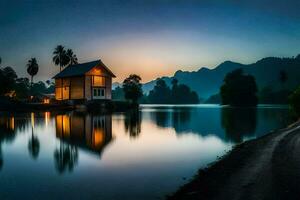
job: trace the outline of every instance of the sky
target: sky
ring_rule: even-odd
[[[70,0],[66,1],[46,0],[0,0],[0,56],[2,60],[2,66],[10,66],[14,68],[19,76],[26,76],[26,63],[31,57],[35,57],[38,61],[40,69],[34,80],[48,80],[60,70],[52,62],[54,47],[60,44],[74,51],[80,62],[92,61],[100,58],[118,77],[113,80],[120,82],[131,73],[140,74],[143,83],[162,76],[172,76],[177,70],[194,71],[204,67],[213,68],[227,59],[246,64],[268,56],[291,57],[300,53],[300,1],[296,0],[174,0],[84,0]]]

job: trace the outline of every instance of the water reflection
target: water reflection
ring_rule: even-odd
[[[12,116],[7,116],[5,115],[0,117],[0,153],[0,169],[2,169],[4,160],[3,161],[2,144],[4,142],[10,142],[14,140],[15,136],[15,118]]]
[[[164,128],[169,128],[171,127],[175,129],[176,133],[181,134],[179,133],[184,133],[190,130],[191,109],[192,108],[179,107],[176,107],[172,108],[161,108],[161,109],[154,112],[151,112],[151,118],[155,123],[158,126]]]
[[[111,115],[97,115],[73,112],[73,113],[57,115],[55,116],[56,132],[57,137],[65,142],[97,154],[100,156],[105,146],[109,144],[112,140],[112,122]]]
[[[143,120],[149,119],[159,127],[162,128],[173,128],[178,136],[186,134],[197,134],[203,136],[207,136],[214,135],[224,141],[234,143],[239,143],[245,140],[262,135],[267,133],[275,127],[278,128],[286,126],[289,122],[288,111],[285,107],[275,107],[241,108],[219,107],[154,107],[150,108],[144,107]],[[260,117],[260,123],[258,126],[258,117]]]
[[[141,112],[137,110],[133,110],[125,113],[124,125],[125,127],[126,133],[129,133],[129,136],[132,138],[137,138],[139,135],[141,131]]]
[[[285,126],[288,113],[287,109],[278,108],[261,108],[246,110],[224,108],[216,106],[209,107],[205,106],[181,107],[172,106],[158,107],[153,106],[146,108],[142,108],[138,111],[108,115],[75,112],[59,113],[48,112],[22,113],[0,113],[0,160],[1,176],[0,195],[8,199],[21,199],[25,194],[29,198],[42,199],[46,196],[52,199],[57,199],[63,195],[68,199],[88,199],[92,197],[98,199],[155,199],[171,193],[184,183],[183,177],[191,178],[200,167],[204,167],[231,148],[232,144],[247,139],[260,136],[271,130]],[[18,192],[13,194],[11,188],[18,188]],[[101,185],[101,193],[97,188],[93,185]],[[72,192],[67,188],[73,188]]]
[[[40,149],[40,143],[38,137],[34,135],[34,131],[32,126],[32,130],[31,137],[28,143],[28,148],[29,154],[30,154],[32,158],[36,160],[38,157]]]
[[[61,142],[59,148],[56,149],[54,153],[54,155],[55,167],[58,172],[62,174],[63,173],[67,171],[72,172],[77,163],[78,159],[78,151],[76,146],[75,145],[71,145],[63,142]]]
[[[230,141],[235,143],[239,143],[243,141],[243,139],[247,137],[249,138],[253,137],[256,129],[257,119],[257,108],[230,108],[226,107],[221,109],[221,122],[222,126],[225,130],[226,138]]]

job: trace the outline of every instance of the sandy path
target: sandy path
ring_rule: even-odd
[[[273,133],[257,140],[250,141],[243,144],[239,147],[235,149],[226,157],[198,175],[193,181],[185,186],[176,193],[171,199],[228,199],[233,200],[282,199],[300,199],[300,173],[300,122],[290,127]]]

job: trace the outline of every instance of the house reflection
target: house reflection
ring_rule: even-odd
[[[55,119],[56,123],[56,136],[61,139],[65,142],[90,151],[99,154],[100,156],[104,148],[111,142],[112,138],[112,119],[111,115],[99,115],[79,113],[72,113],[66,114],[56,115]]]
[[[2,134],[3,131],[7,133],[8,132],[13,133],[15,129],[15,119],[12,115],[11,117],[9,116],[4,116],[0,117],[0,129]]]
[[[15,118],[12,116],[0,116],[0,169],[2,169],[4,160],[3,161],[2,147],[2,143],[8,141],[13,141],[15,137]]]

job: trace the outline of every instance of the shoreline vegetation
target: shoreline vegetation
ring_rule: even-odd
[[[236,146],[221,158],[206,168],[200,169],[195,177],[173,194],[166,197],[168,200],[213,199],[287,199],[298,199],[300,192],[298,189],[300,182],[300,158],[297,156],[300,150],[299,136],[300,130],[300,119],[298,121],[283,129],[273,131],[263,137],[244,142]]]

